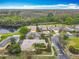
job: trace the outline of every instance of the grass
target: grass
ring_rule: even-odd
[[[0,59],[30,59],[30,58],[33,59],[55,59],[55,57],[53,56],[31,56],[28,58],[28,56],[25,52],[25,54],[23,54],[19,56],[10,56],[4,57],[0,57]]]
[[[0,42],[8,37],[13,35],[13,33],[9,33],[5,34],[1,34]]]
[[[73,38],[69,38],[68,43],[68,47],[71,46],[75,47],[74,48],[79,50],[79,38],[77,37],[71,37]]]
[[[32,59],[55,59],[55,57],[51,56],[32,56]]]

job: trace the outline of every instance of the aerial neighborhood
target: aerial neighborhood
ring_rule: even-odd
[[[54,12],[49,12],[48,14],[47,10],[45,11],[38,10],[34,11],[30,10],[29,12],[31,12],[34,14],[30,16],[28,14],[26,18],[25,12],[23,17],[21,14],[21,16],[16,14],[17,15],[11,14],[11,12],[17,11],[15,12],[19,11],[22,12],[22,10],[11,10],[10,13],[10,15],[8,14],[0,14],[0,58],[11,59],[11,58],[16,59],[79,59],[79,14],[75,14],[73,18],[73,15],[71,14],[57,14],[59,13],[55,14]],[[36,11],[38,11],[37,13],[39,17],[33,17],[36,15]],[[39,13],[39,12],[40,12],[45,15],[43,16],[44,15],[40,16]],[[6,10],[6,11],[4,10],[5,12],[9,12]],[[71,12],[72,10],[71,11],[67,10],[65,10]],[[60,11],[55,10],[58,12]],[[26,12],[28,11],[27,9]]]

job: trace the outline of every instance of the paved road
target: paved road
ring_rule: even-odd
[[[4,40],[0,42],[0,48],[5,46],[7,43],[11,42],[11,38],[13,38],[11,36],[9,37]],[[17,37],[13,37],[15,38],[15,40],[16,42],[18,38]]]
[[[57,50],[57,54],[58,54],[56,59],[69,59],[69,57],[68,56],[64,54],[63,49],[60,44],[59,41],[59,36],[55,34],[55,35],[51,37],[52,43],[54,43],[55,46]]]
[[[2,41],[1,43],[0,41],[0,48],[5,46],[6,44],[10,42],[10,37],[6,38],[8,39]]]

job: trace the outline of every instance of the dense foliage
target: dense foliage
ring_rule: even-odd
[[[18,43],[16,43],[14,38],[12,38],[11,41],[11,45],[8,49],[8,52],[11,54],[19,54],[21,51],[21,49]]]
[[[52,13],[48,13],[48,15],[47,16],[43,16],[38,18],[29,17],[25,18],[23,18],[20,16],[11,16],[13,15],[9,16],[0,16],[0,25],[9,26],[20,26],[33,24],[42,23],[52,22],[53,23],[58,23],[71,24],[78,24],[79,22],[79,15],[78,14],[72,17],[72,16],[66,14],[62,15],[56,15]]]

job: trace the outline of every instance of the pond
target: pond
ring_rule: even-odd
[[[0,33],[4,34],[12,32],[14,32],[18,29],[17,28],[9,27],[0,27]]]

